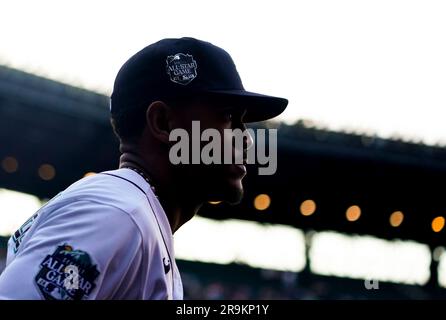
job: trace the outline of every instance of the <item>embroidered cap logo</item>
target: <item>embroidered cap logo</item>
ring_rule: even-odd
[[[167,57],[166,62],[166,70],[169,76],[171,81],[180,84],[185,85],[189,84],[192,80],[196,78],[197,74],[197,64],[192,55],[180,53],[175,54]]]

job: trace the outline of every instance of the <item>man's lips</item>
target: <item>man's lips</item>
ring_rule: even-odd
[[[241,176],[242,177],[246,175],[247,171],[246,166],[243,164],[234,164],[233,166],[237,172],[237,174]]]

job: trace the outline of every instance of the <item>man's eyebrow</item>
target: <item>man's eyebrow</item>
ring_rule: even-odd
[[[221,111],[232,111],[238,113],[242,115],[245,115],[247,111],[247,108],[242,108],[234,106],[225,106],[220,108]]]
[[[235,106],[232,106],[228,104],[217,104],[217,108],[220,110],[230,110],[235,109]]]

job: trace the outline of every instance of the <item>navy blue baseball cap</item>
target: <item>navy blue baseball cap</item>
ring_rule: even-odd
[[[232,59],[226,51],[208,42],[187,37],[176,39],[163,39],[146,47],[131,57],[121,68],[116,77],[110,104],[111,114],[118,114],[140,106],[147,106],[153,101],[184,97],[207,97],[234,107],[246,108],[247,112],[244,117],[244,122],[253,122],[266,120],[275,117],[284,111],[288,103],[287,99],[246,91]]]

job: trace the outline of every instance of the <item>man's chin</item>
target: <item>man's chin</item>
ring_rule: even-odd
[[[228,193],[226,197],[225,202],[226,202],[231,205],[236,205],[240,203],[242,201],[244,192],[243,193],[243,189],[235,188],[234,189],[230,194]]]
[[[244,192],[243,186],[240,180],[223,180],[219,183],[215,185],[215,179],[213,185],[206,185],[208,186],[206,190],[203,190],[206,194],[207,201],[221,201],[233,205],[239,204],[243,198]]]
[[[243,185],[242,184],[241,180],[237,179],[237,180],[230,181],[226,186],[226,187],[223,193],[222,191],[221,197],[223,201],[232,205],[234,205],[238,204],[242,201],[244,193]]]

